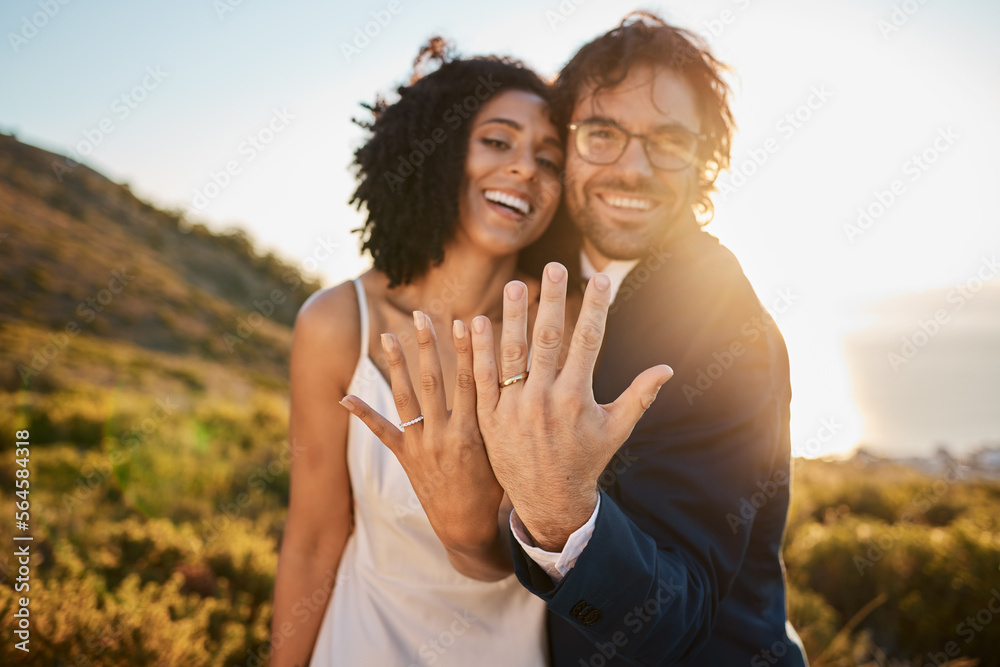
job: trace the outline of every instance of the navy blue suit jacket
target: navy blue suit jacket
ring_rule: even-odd
[[[758,299],[733,254],[700,228],[644,257],[625,280],[609,312],[606,334],[593,381],[597,402],[610,403],[646,368],[666,362],[675,372],[600,478],[601,503],[593,536],[569,574],[557,584],[512,541],[516,574],[525,587],[547,601],[552,656],[555,667],[618,665],[801,666],[807,663],[797,641],[786,633],[785,581],[780,551],[789,502],[790,472],[789,404],[790,394],[787,352],[779,331]]]

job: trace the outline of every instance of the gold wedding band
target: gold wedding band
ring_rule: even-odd
[[[509,378],[500,383],[500,389],[504,388],[526,379],[528,375],[528,371],[525,371]]]

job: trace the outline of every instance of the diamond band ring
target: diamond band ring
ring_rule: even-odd
[[[400,423],[399,426],[401,429],[405,429],[405,427],[418,423],[424,419],[424,415],[422,413],[421,415],[413,419],[403,423]]]

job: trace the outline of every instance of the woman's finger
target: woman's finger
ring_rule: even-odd
[[[474,378],[474,366],[471,333],[463,322],[455,320],[453,324],[453,335],[456,352],[457,370],[452,415],[458,419],[476,421],[476,384]]]
[[[435,331],[431,319],[419,310],[413,312],[414,323],[419,351],[419,362],[420,404],[426,421],[433,424],[441,424],[446,416],[447,408],[447,401],[444,388],[443,376]]]
[[[403,442],[403,434],[397,425],[392,423],[387,419],[369,406],[366,402],[354,395],[347,395],[339,403],[363,422],[379,440],[396,454]]]
[[[401,423],[413,420],[421,415],[420,405],[414,393],[407,363],[402,348],[394,334],[384,333],[379,337],[389,366],[390,380],[394,400]]]

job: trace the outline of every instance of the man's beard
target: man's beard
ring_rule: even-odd
[[[672,231],[683,224],[685,219],[691,212],[691,202],[682,203],[678,199],[678,193],[647,180],[629,183],[619,179],[611,179],[586,186],[579,200],[573,178],[567,173],[565,191],[567,210],[576,228],[604,257],[614,260],[628,260],[640,258],[666,242]],[[618,228],[610,222],[603,222],[601,216],[588,203],[596,198],[592,190],[605,188],[659,201],[658,217],[650,224],[643,228],[631,229]]]

